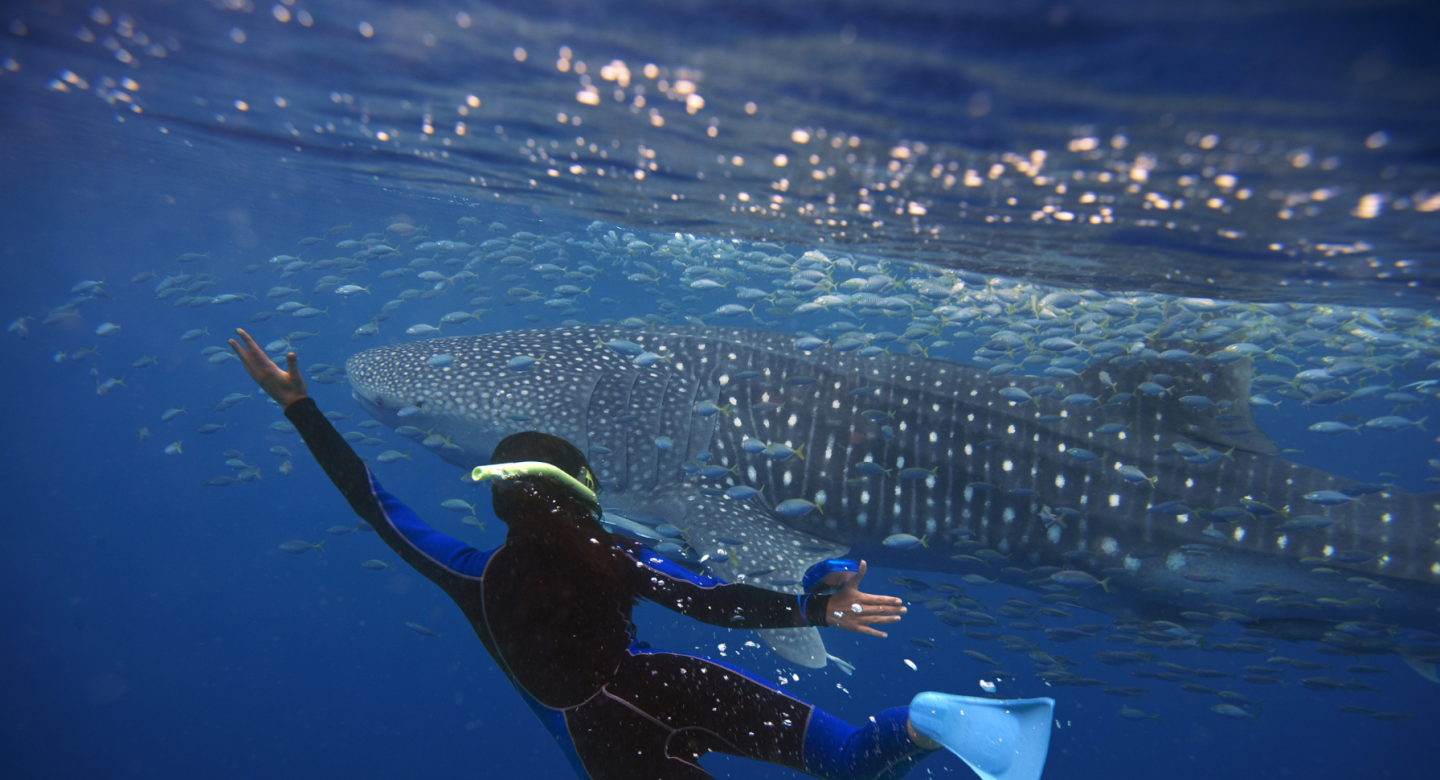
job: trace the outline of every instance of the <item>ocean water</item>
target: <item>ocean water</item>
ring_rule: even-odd
[[[1401,493],[1436,489],[1434,426],[1365,426],[1384,415],[1419,422],[1436,411],[1440,83],[1430,3],[1178,3],[322,3],[186,2],[7,3],[0,15],[0,208],[5,419],[6,544],[0,547],[0,772],[6,777],[573,777],[568,765],[442,593],[411,571],[361,569],[370,557],[400,564],[372,534],[326,532],[354,518],[294,435],[266,427],[282,418],[237,365],[201,354],[244,326],[263,344],[288,336],[303,365],[332,364],[456,311],[485,313],[441,329],[450,336],[623,319],[738,325],[836,339],[835,321],[901,333],[914,322],[940,327],[912,342],[934,360],[998,361],[985,345],[1017,319],[1070,321],[1116,300],[1143,310],[1094,322],[1119,351],[1083,350],[1095,365],[1130,350],[1126,325],[1187,315],[1224,331],[1186,345],[1199,355],[1256,342],[1256,372],[1284,377],[1251,412],[1285,458]],[[1140,680],[1094,653],[1148,649],[1111,642],[1113,617],[1079,607],[1045,625],[1104,625],[1094,638],[1067,643],[1005,627],[1103,685],[1081,687],[1042,680],[1030,658],[943,622],[917,598],[886,641],[826,631],[827,648],[855,671],[796,669],[740,633],[690,623],[650,604],[636,610],[642,640],[734,662],[855,723],[924,689],[977,695],[993,668],[962,653],[978,650],[1015,675],[999,692],[1058,700],[1046,777],[1432,777],[1440,690],[1394,654],[1333,655],[1340,644],[1261,642],[1268,652],[1151,648],[1164,661],[1233,677]],[[374,467],[389,488],[440,529],[485,548],[503,540],[484,493],[423,447],[381,427],[370,433],[411,459]],[[744,286],[778,293],[783,282],[724,259],[721,289],[689,286],[716,246],[827,262],[824,292],[854,294],[844,280],[886,275],[907,306],[876,313],[857,301],[797,312],[816,292],[775,295],[736,316],[716,313]],[[313,370],[310,394],[350,432],[365,418],[335,370]],[[1440,612],[1426,625],[1365,625],[1356,630],[1434,652]],[[866,582],[877,593],[909,594],[893,577],[959,582],[962,573],[876,567]],[[1036,601],[1023,577],[965,589],[992,613],[1011,598]],[[795,777],[782,769],[711,755],[704,766],[719,778]],[[1345,570],[1361,596],[1386,601],[1384,559]],[[471,248],[491,239],[536,247],[513,268]],[[938,753],[911,777],[970,777],[959,759]],[[1248,718],[1221,717],[1217,697],[1182,684],[1244,693]],[[1360,373],[1312,384],[1296,373],[1350,360]],[[1366,605],[1317,605],[1317,615],[1336,622],[1368,620]],[[292,300],[322,311],[316,318],[250,318]],[[476,504],[477,529],[439,505],[448,497]],[[595,269],[572,281],[534,269],[539,262]],[[1240,680],[1254,664],[1282,672],[1278,686]],[[1326,437],[1308,428],[1329,420],[1364,431]],[[569,282],[589,290],[553,307],[553,287]],[[323,540],[324,549],[287,555],[280,543]],[[603,237],[631,235],[649,247],[619,251]],[[1433,528],[1410,555],[1437,556]],[[407,289],[416,291],[386,319],[381,307]],[[1104,692],[1125,684],[1150,689],[1133,699]],[[231,393],[254,394],[221,412],[213,408]],[[335,282],[369,288],[350,297],[334,293]],[[961,308],[1007,303],[964,320]],[[1095,291],[1067,306],[1055,295]]]

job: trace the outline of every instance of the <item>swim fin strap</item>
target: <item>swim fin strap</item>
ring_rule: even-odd
[[[917,695],[910,705],[910,722],[915,731],[942,745],[960,758],[985,780],[1039,780],[1047,755],[1054,700],[1049,698],[1021,699],[995,699],[924,692]]]

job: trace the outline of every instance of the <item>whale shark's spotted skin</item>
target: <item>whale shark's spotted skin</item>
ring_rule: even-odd
[[[366,351],[351,358],[346,369],[358,400],[390,425],[410,424],[450,436],[455,448],[438,454],[465,467],[482,464],[500,437],[530,428],[563,436],[590,453],[607,509],[680,526],[698,551],[734,555],[717,573],[733,577],[750,572],[759,584],[793,583],[811,562],[851,546],[868,558],[911,569],[968,570],[951,559],[953,540],[993,550],[1012,567],[1058,566],[1119,575],[1113,598],[1087,591],[1091,603],[1114,610],[1144,604],[1189,610],[1254,580],[1304,592],[1287,600],[1231,599],[1255,617],[1314,617],[1318,598],[1357,599],[1346,578],[1310,575],[1315,562],[1386,578],[1393,588],[1381,610],[1387,618],[1433,629],[1434,585],[1440,581],[1440,499],[1379,492],[1333,508],[1308,503],[1306,493],[1345,488],[1355,482],[1274,457],[1275,447],[1249,419],[1249,364],[1165,363],[1162,370],[1176,378],[1171,392],[1155,396],[1133,391],[1163,367],[1146,365],[1094,367],[1069,380],[991,375],[979,367],[890,353],[869,357],[829,350],[799,351],[785,334],[734,328],[663,327],[653,330],[581,326],[412,342]],[[1323,514],[1338,521],[1324,530],[1279,531],[1288,514]],[[927,537],[930,547],[899,552],[878,543],[896,532]],[[1248,499],[1273,507],[1211,524],[1198,513],[1241,508]],[[688,474],[684,466],[705,451],[726,473],[710,479]],[[745,438],[785,445],[799,453],[781,460],[742,448]],[[810,500],[821,509],[795,518],[772,511],[783,500]],[[1189,463],[1175,445],[1213,449],[1213,462]],[[642,369],[618,340],[663,358]],[[718,495],[735,484],[763,490],[744,502]],[[1178,399],[1199,394],[1218,402],[1217,408],[1192,409]],[[1035,400],[1016,404],[999,393],[1010,386],[1025,389]],[[517,355],[539,359],[522,372],[506,368]],[[1061,400],[1078,393],[1100,399],[1081,406]],[[696,412],[705,400],[723,408],[707,416]],[[437,368],[426,361],[444,353],[455,360]],[[1123,466],[1137,467],[1145,477],[1127,480]],[[406,405],[421,409],[411,418],[394,416]],[[1075,447],[1093,452],[1093,461],[1068,454]],[[674,440],[669,452],[654,445],[660,435]],[[1118,435],[1097,432],[1105,425],[1124,424]],[[1122,392],[1135,394],[1121,404],[1104,403]]]

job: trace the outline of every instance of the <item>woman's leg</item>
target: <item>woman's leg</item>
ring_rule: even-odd
[[[923,748],[912,741],[907,730],[909,707],[899,707],[886,710],[868,719],[861,727],[857,728],[817,708],[813,710],[805,737],[804,750],[807,772],[827,780],[848,780],[862,778],[866,780],[897,780],[904,777],[920,760],[931,753],[933,749]]]
[[[912,743],[906,731],[907,708],[892,708],[870,719],[858,729],[735,668],[706,659],[669,652],[639,651],[625,659],[604,693],[671,731],[665,747],[667,754],[688,764],[711,750],[777,764],[829,780],[891,780],[902,777],[917,762],[930,752]]]

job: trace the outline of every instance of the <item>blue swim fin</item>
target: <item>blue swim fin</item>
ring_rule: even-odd
[[[917,695],[910,705],[910,722],[916,732],[940,744],[959,757],[984,780],[1039,780],[1047,755],[1054,700],[1049,698],[1023,699],[995,699],[924,692]]]

